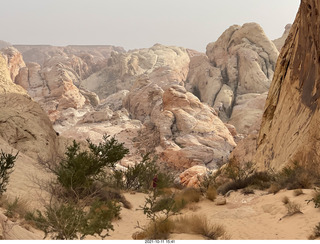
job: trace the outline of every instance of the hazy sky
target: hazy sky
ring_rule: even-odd
[[[257,22],[262,26],[269,38],[274,39],[281,36],[287,23],[293,22],[299,6],[300,0],[1,0],[0,17],[0,39],[15,44],[47,44],[64,46],[71,44],[106,44],[122,46],[126,49],[149,47],[156,43],[180,46],[204,51],[208,43],[216,40],[226,28],[234,24],[242,25],[247,22]]]

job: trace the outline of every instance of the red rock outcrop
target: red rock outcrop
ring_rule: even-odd
[[[289,35],[278,59],[274,77],[269,92],[262,121],[258,142],[257,153],[255,159],[261,168],[270,168],[279,169],[289,163],[296,161],[315,169],[319,167],[320,156],[319,152],[320,144],[320,132],[319,128],[320,120],[320,24],[320,2],[317,0],[302,0],[296,18]]]

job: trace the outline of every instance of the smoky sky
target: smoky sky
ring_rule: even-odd
[[[229,26],[236,24],[241,25],[248,22],[255,22],[260,24],[270,39],[275,39],[282,35],[285,25],[294,21],[300,2],[299,0],[1,0],[0,17],[0,39],[15,44],[48,44],[60,46],[73,45],[110,45],[121,46],[126,49],[130,49],[150,47],[156,43],[186,47],[200,51],[205,51],[207,43],[215,41]]]

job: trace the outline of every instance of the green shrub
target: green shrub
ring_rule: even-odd
[[[7,186],[9,179],[9,175],[12,173],[15,161],[16,161],[18,154],[18,152],[16,155],[8,154],[4,153],[1,149],[0,160],[0,195],[2,195],[7,190]]]
[[[115,217],[119,216],[120,208],[119,206],[112,202],[106,203],[97,201],[92,204],[89,210],[85,211],[85,207],[78,204],[64,203],[53,204],[47,205],[44,213],[38,210],[34,213],[29,212],[25,217],[27,221],[31,221],[34,225],[45,233],[44,240],[48,235],[52,235],[52,238],[58,240],[65,240],[82,239],[88,235],[97,235],[103,238],[108,235],[108,232],[114,228],[111,222]],[[107,230],[106,234],[102,235],[103,230]]]
[[[149,158],[149,154],[143,156],[143,158],[141,162],[133,166],[129,166],[126,171],[119,170],[115,170],[109,178],[109,184],[121,189],[129,190],[142,191],[147,191],[153,189],[152,182],[153,178],[157,175],[157,189],[161,189],[169,187],[173,185],[173,177],[170,173],[166,172],[162,172],[156,163],[156,158],[152,159]]]
[[[276,173],[276,179],[275,179],[278,184],[280,184],[281,188],[287,188],[288,190],[297,189],[304,189],[311,188],[315,182],[315,177],[313,173],[309,170],[301,166],[298,162],[294,162],[293,165],[284,167],[277,175]]]
[[[122,143],[118,143],[114,138],[108,139],[108,136],[103,136],[103,143],[95,145],[88,140],[89,147],[90,151],[81,151],[79,143],[73,141],[73,145],[68,147],[66,153],[66,158],[60,162],[56,169],[53,170],[57,177],[57,182],[66,190],[71,194],[73,194],[77,197],[81,197],[85,195],[88,195],[94,182],[104,179],[105,175],[104,171],[107,167],[114,168],[116,162],[120,160],[128,153],[128,149],[125,148]]]

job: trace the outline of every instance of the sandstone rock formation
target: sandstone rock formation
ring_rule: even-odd
[[[282,36],[283,37],[281,37],[277,39],[273,40],[273,42],[277,48],[279,52],[280,52],[285,43],[286,40],[289,34],[290,30],[292,26],[291,24],[287,24],[285,27],[285,30]]]
[[[16,85],[11,81],[10,76],[5,59],[0,54],[0,102],[1,106],[0,121],[0,137],[10,145],[33,158],[40,158],[45,159],[54,158],[57,154],[59,146],[56,133],[53,129],[50,121],[39,105],[35,102],[27,95],[25,90],[19,86]]]
[[[190,59],[187,51],[185,48],[173,47],[169,47],[157,44],[150,48],[134,50],[127,53],[119,53],[113,52],[109,60],[106,68],[92,75],[81,83],[81,87],[83,87],[98,94],[101,99],[105,98],[110,95],[124,89],[130,89],[137,77],[143,74],[152,74],[153,75],[152,79],[163,79],[163,81],[174,80],[180,81],[185,80],[188,71],[188,67]],[[174,78],[165,74],[167,73],[174,74]]]
[[[11,80],[14,81],[16,76],[19,74],[20,69],[26,66],[23,59],[21,54],[18,50],[13,47],[8,47],[6,48],[1,50],[1,51],[5,58],[7,62],[7,64],[10,74]]]
[[[261,94],[268,91],[269,85],[272,79],[278,52],[273,43],[268,39],[260,26],[254,23],[249,23],[242,26],[235,25],[226,30],[216,42],[208,44],[207,49],[207,56],[196,56],[191,58],[190,66],[190,70],[186,84],[187,89],[199,97],[201,101],[213,106],[219,114],[219,117],[226,122],[230,119],[240,133],[248,133],[243,128],[244,124],[235,124],[237,120],[232,117],[238,117],[238,114],[233,115],[234,106],[242,103],[242,95],[254,93]],[[256,122],[253,120],[246,119],[246,123],[245,127],[249,127]],[[247,117],[256,118],[256,110],[253,114]],[[246,109],[250,114],[250,106]]]
[[[320,28],[320,5],[319,1],[313,0],[302,0],[299,10],[285,45],[282,49],[277,64],[274,77],[269,92],[262,121],[260,133],[259,134],[256,160],[261,168],[271,168],[279,169],[289,163],[296,161],[306,165],[315,170],[319,167],[319,162],[320,158],[319,153],[319,141],[320,133],[319,129],[320,117],[319,111],[320,101],[320,92],[319,88],[320,76],[320,38],[319,34]]]
[[[227,159],[235,144],[232,136],[228,129],[218,117],[213,109],[206,105],[201,103],[197,97],[187,91],[179,82],[167,83],[160,82],[157,80],[154,81],[146,75],[138,79],[127,96],[124,105],[127,109],[132,117],[138,119],[149,126],[150,133],[157,132],[155,136],[159,141],[153,145],[160,156],[160,159],[173,167],[180,169],[185,169],[195,165],[201,165],[213,168]],[[152,143],[148,142],[146,145],[150,152]]]

